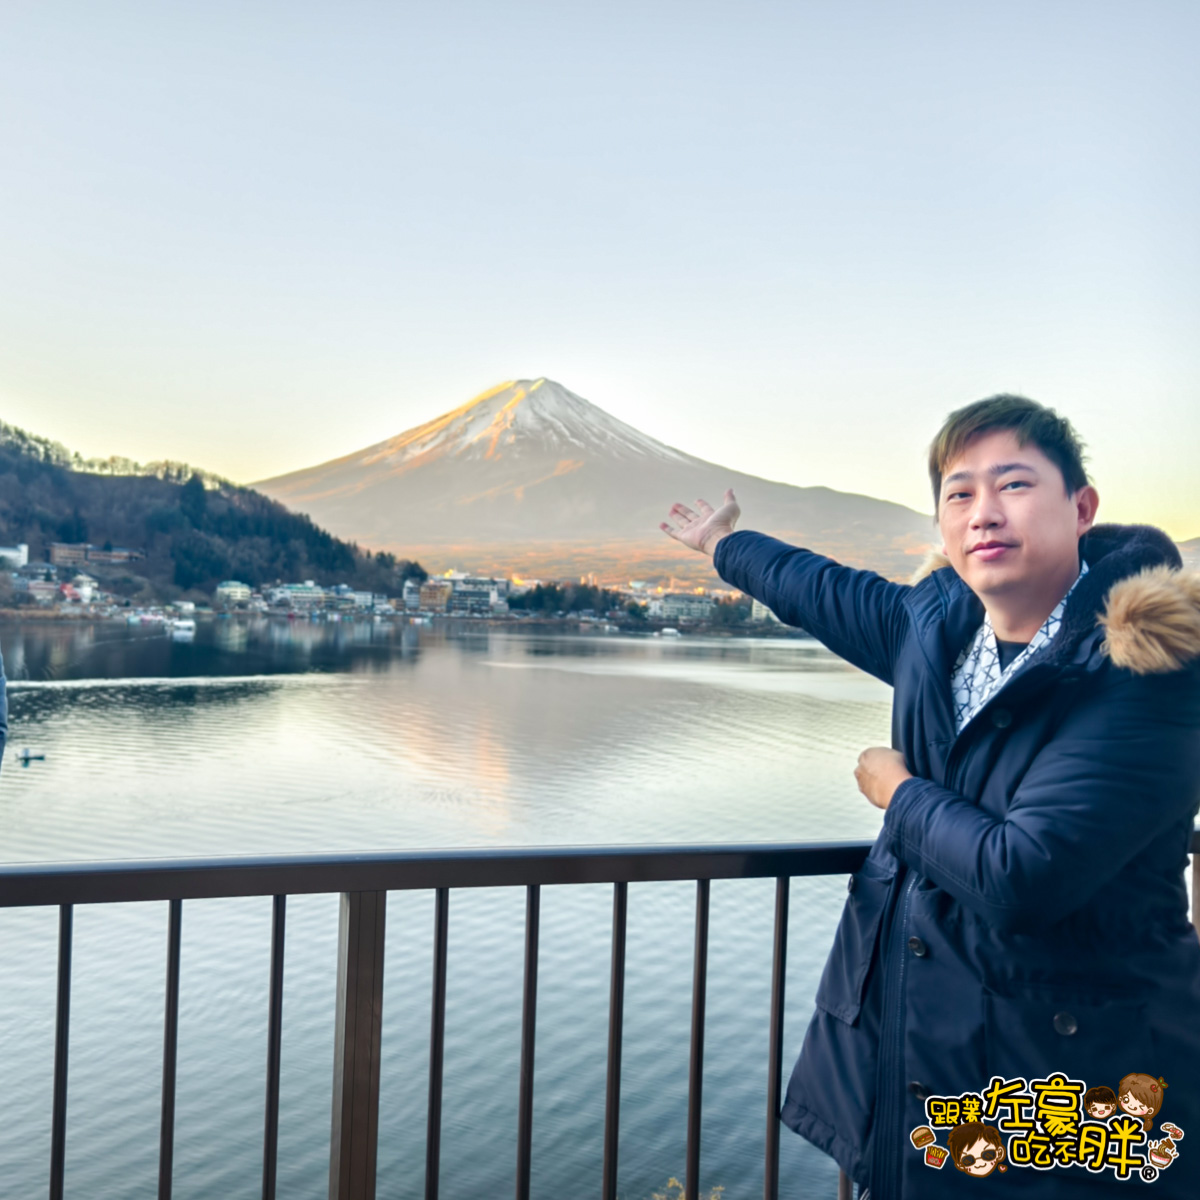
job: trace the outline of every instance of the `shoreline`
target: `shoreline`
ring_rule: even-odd
[[[707,637],[746,637],[768,639],[811,639],[811,635],[800,629],[776,623],[762,623],[721,626],[706,622],[681,624],[649,619],[643,622],[586,621],[575,617],[478,617],[438,614],[421,614],[417,623],[406,613],[383,618],[382,624],[434,629],[442,627],[493,629],[515,632],[525,629],[600,637],[616,635],[653,637],[667,629],[676,629],[680,637],[701,635]],[[129,624],[125,615],[55,609],[22,608],[0,608],[0,624]],[[314,622],[305,617],[291,617],[285,613],[239,613],[226,614],[208,613],[188,614],[188,618],[201,622],[221,620],[243,621],[260,619],[307,624],[336,624],[328,621]],[[341,617],[337,624],[375,623],[373,615]]]

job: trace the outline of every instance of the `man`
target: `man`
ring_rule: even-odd
[[[722,578],[814,635],[833,651],[894,687],[892,747],[865,750],[855,772],[860,791],[885,813],[881,833],[851,887],[781,1118],[832,1157],[876,1200],[930,1200],[962,1193],[963,1174],[929,1170],[906,1136],[927,1121],[925,1099],[985,1092],[993,1078],[1045,1081],[1055,1072],[1087,1086],[1109,1084],[1136,1070],[1168,1082],[1163,1114],[1197,1139],[1154,1182],[1156,1196],[1200,1197],[1200,943],[1188,917],[1184,870],[1200,793],[1200,577],[1183,574],[1177,548],[1164,534],[1144,526],[1094,526],[1098,497],[1083,468],[1082,449],[1069,423],[1027,398],[1000,395],[953,412],[931,446],[929,466],[944,557],[909,587],[752,532],[733,532],[740,511],[731,491],[720,508],[675,506],[666,533],[710,556]],[[1038,1197],[1095,1197],[1140,1184],[1138,1171],[1121,1181],[1114,1163],[1093,1172],[1071,1160],[1047,1170],[1020,1167],[1009,1142],[1006,1184]]]

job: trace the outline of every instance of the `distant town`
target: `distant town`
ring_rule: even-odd
[[[678,632],[681,627],[697,631],[729,631],[754,625],[756,632],[788,633],[768,607],[735,591],[697,588],[680,591],[631,580],[625,587],[598,586],[594,576],[550,581],[483,576],[450,570],[442,574],[406,579],[395,593],[358,590],[344,582],[324,587],[311,579],[254,586],[238,580],[224,580],[214,588],[209,602],[186,598],[163,604],[139,604],[105,589],[103,577],[115,568],[127,567],[145,557],[139,550],[80,542],[50,542],[43,561],[30,561],[29,545],[0,546],[0,607],[9,617],[122,618],[133,623],[191,624],[198,615],[262,614],[304,620],[403,619],[420,624],[448,618],[571,623],[604,631]]]

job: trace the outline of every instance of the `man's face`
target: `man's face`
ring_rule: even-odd
[[[1100,1119],[1104,1119],[1111,1115],[1115,1109],[1115,1105],[1111,1103],[1104,1103],[1096,1101],[1092,1103],[1088,1109],[1089,1113],[1093,1118]]]
[[[944,551],[957,573],[981,599],[1052,589],[1065,579],[1064,591],[1078,572],[1078,538],[1092,526],[1098,497],[1090,486],[1068,496],[1060,470],[1035,444],[1019,445],[1012,431],[996,431],[975,436],[960,457],[946,466],[938,511]]]
[[[967,1148],[959,1160],[962,1165],[962,1169],[967,1173],[977,1176],[986,1176],[993,1170],[1003,1153],[985,1139],[981,1137],[975,1144]],[[989,1155],[987,1159],[982,1156]]]

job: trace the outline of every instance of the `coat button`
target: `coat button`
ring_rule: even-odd
[[[927,953],[927,947],[923,940],[916,936],[909,938],[907,943],[908,947],[913,954],[918,957],[924,957]]]
[[[1075,1034],[1078,1028],[1078,1023],[1074,1015],[1066,1011],[1062,1011],[1054,1015],[1053,1020],[1053,1026],[1056,1032],[1062,1035],[1067,1036]]]
[[[1011,725],[1013,718],[1011,711],[1003,708],[997,708],[992,711],[991,716],[992,724],[997,728],[1002,729],[1007,728]]]
[[[855,889],[856,883],[856,877],[852,873],[847,880],[847,891],[852,894]]]
[[[922,1083],[914,1080],[909,1083],[908,1090],[919,1100],[923,1102],[933,1093]]]

